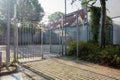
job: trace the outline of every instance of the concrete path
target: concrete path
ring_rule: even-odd
[[[120,80],[120,70],[106,67],[95,64],[82,61],[79,61],[64,57],[65,58],[52,58],[44,60],[32,62],[26,63],[24,63],[23,67],[24,73],[26,73],[30,79],[28,80]]]
[[[13,74],[0,77],[0,80],[23,80],[23,76],[22,78],[23,74],[24,73],[19,72],[21,73],[17,73]]]

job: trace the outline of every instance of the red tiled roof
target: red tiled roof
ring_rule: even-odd
[[[84,10],[82,8],[81,10],[77,10],[77,11],[67,14],[66,15],[63,19],[64,26],[67,22],[67,25],[71,25],[70,26],[76,21],[76,19],[75,15],[82,18],[82,21],[83,19],[85,23],[86,20],[85,15],[86,15]],[[60,19],[50,24],[47,25],[54,27],[59,27],[57,26],[62,25],[62,19]]]

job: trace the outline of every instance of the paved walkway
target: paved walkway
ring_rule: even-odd
[[[27,76],[33,80],[120,80],[120,70],[116,69],[114,69],[102,66],[95,64],[89,63],[87,62],[74,60],[67,58],[63,57],[65,58],[54,58],[38,61],[26,63],[24,65],[24,70],[23,68],[24,72],[28,75]]]
[[[13,74],[0,77],[0,80],[23,80],[22,75],[23,77],[23,73],[20,72],[18,73]]]

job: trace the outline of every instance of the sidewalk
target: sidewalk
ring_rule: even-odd
[[[21,73],[22,72],[13,74],[0,77],[0,80],[23,80],[23,76],[22,78],[23,74]]]
[[[28,74],[28,77],[34,78],[31,80],[45,80],[43,79],[48,80],[120,80],[120,70],[116,69],[114,69],[102,66],[95,64],[82,61],[73,60],[65,57],[63,58],[52,58],[44,60],[34,62],[26,63],[23,65],[24,69],[24,72]]]

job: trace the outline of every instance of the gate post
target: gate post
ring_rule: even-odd
[[[18,58],[17,49],[18,48],[18,28],[17,26],[16,23],[14,23],[14,61],[17,61]],[[16,22],[16,21],[15,21]]]
[[[43,29],[43,24],[39,27],[41,27],[41,56],[43,60],[43,32],[42,27]]]
[[[7,6],[7,17],[6,15],[7,21],[7,34],[6,39],[7,39],[6,43],[7,41],[6,52],[6,64],[9,65],[10,61],[10,0],[7,0],[7,4],[6,2]]]
[[[18,56],[17,52],[18,44],[18,30],[17,23],[16,14],[17,10],[16,9],[17,5],[15,1],[14,8],[14,60],[15,62],[18,61]]]

